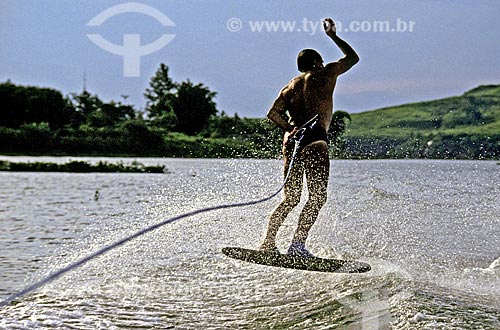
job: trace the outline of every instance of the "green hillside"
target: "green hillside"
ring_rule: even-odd
[[[424,102],[414,103],[391,107],[365,112],[352,114],[352,122],[348,125],[345,136],[346,146],[345,157],[363,157],[367,155],[378,158],[383,157],[399,158],[404,157],[459,158],[498,158],[500,151],[500,85],[484,85],[473,89],[459,96]]]
[[[414,103],[380,109],[366,112],[351,114],[352,121],[347,130],[346,135],[393,136],[405,136],[413,132],[428,133],[435,133],[439,132],[450,133],[496,134],[500,132],[500,85],[487,85],[478,87],[459,96],[425,102]]]

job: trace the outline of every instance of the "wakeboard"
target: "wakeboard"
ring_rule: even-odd
[[[371,270],[371,266],[366,263],[357,261],[334,259],[328,259],[316,257],[307,257],[293,256],[274,252],[255,250],[237,247],[226,247],[222,249],[222,253],[229,257],[247,262],[270,266],[320,272],[347,273],[363,273]]]

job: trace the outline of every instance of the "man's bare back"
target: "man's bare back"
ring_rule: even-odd
[[[320,210],[326,202],[329,171],[329,162],[327,140],[327,134],[333,114],[333,94],[338,76],[348,70],[359,61],[358,55],[348,44],[337,36],[333,19],[325,19],[324,24],[325,32],[344,53],[345,57],[335,62],[330,63],[324,66],[320,54],[311,49],[305,49],[299,55],[297,60],[299,69],[302,73],[290,81],[280,92],[267,114],[268,118],[285,131],[283,144],[284,160],[284,170],[286,174],[291,163],[291,153],[286,147],[289,137],[294,135],[299,127],[318,114],[318,121],[314,132],[299,154],[290,172],[290,176],[285,185],[284,197],[271,216],[265,240],[260,249],[265,250],[277,250],[275,241],[278,230],[292,209],[299,204],[302,188],[304,175],[306,176],[309,195],[306,204],[299,217],[299,223],[290,247],[288,253],[294,255],[308,256],[312,255],[305,249],[305,244],[309,231],[316,220]]]
[[[291,80],[289,84],[283,88],[282,93],[286,106],[288,112],[291,119],[291,124],[297,127],[302,125],[317,114],[319,118],[318,124],[328,131],[332,116],[333,105],[332,96],[335,85],[335,82],[331,83],[329,77],[325,77],[319,69],[318,71],[303,73]]]

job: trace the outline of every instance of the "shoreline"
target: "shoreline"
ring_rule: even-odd
[[[170,173],[165,165],[145,165],[137,161],[133,161],[129,164],[125,164],[121,161],[116,163],[110,163],[106,161],[100,161],[95,164],[81,160],[70,160],[64,163],[44,162],[15,162],[3,160],[0,160],[0,172],[58,172],[81,173],[162,173],[166,174]]]

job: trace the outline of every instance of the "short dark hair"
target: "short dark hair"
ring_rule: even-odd
[[[310,70],[314,68],[314,63],[316,60],[323,61],[321,56],[316,50],[312,49],[303,49],[298,55],[297,60],[298,70],[301,72],[305,72]]]

